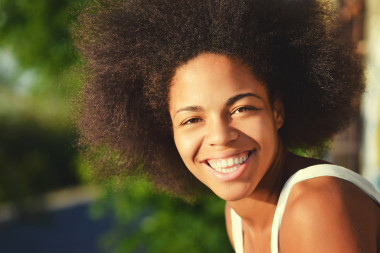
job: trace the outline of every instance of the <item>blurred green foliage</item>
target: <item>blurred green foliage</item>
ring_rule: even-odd
[[[0,118],[0,162],[1,166],[0,189],[0,200],[5,201],[20,201],[27,196],[45,193],[50,190],[77,183],[74,160],[76,153],[72,146],[75,135],[66,128],[53,128],[42,125],[33,119],[18,119],[5,119]]]
[[[69,185],[78,184],[80,179],[84,183],[91,181],[90,166],[86,163],[85,158],[79,156],[75,146],[77,135],[71,116],[72,112],[72,97],[79,91],[81,84],[76,67],[80,59],[71,46],[69,29],[86,0],[0,0],[0,190],[0,201],[21,201],[25,198]],[[191,204],[169,195],[155,191],[150,183],[144,179],[127,178],[116,180],[109,180],[105,185],[119,184],[116,191],[105,190],[106,194],[94,204],[91,214],[95,220],[111,214],[115,220],[114,228],[106,233],[99,243],[105,252],[232,252],[225,230],[224,217],[224,202],[216,197],[203,197]]]
[[[77,60],[70,44],[70,37],[69,28],[75,17],[78,12],[80,4],[84,2],[79,0],[41,0],[37,1],[21,0],[0,0],[0,46],[3,48],[9,48],[13,53],[24,68],[38,68],[51,75],[58,74]]]
[[[112,229],[101,238],[100,245],[105,252],[122,253],[142,252],[157,253],[165,252],[170,253],[184,252],[188,253],[211,252],[225,253],[233,251],[226,233],[224,218],[224,208],[225,202],[215,196],[205,196],[190,204],[181,199],[155,191],[147,180],[128,178],[118,192],[108,192],[92,207],[92,217],[99,218],[112,214],[116,221]]]
[[[69,185],[78,184],[75,161],[77,156],[75,148],[76,133],[70,120],[71,106],[69,97],[79,85],[79,78],[75,78],[75,72],[73,66],[78,62],[78,58],[71,46],[69,28],[78,12],[80,3],[85,1],[71,0],[41,0],[37,1],[21,0],[0,0],[0,175],[0,201],[21,201],[25,198]]]
[[[100,238],[99,247],[106,253],[130,253],[141,252],[157,253],[166,252],[171,253],[184,252],[188,253],[209,252],[233,252],[226,232],[224,215],[225,201],[217,197],[213,193],[193,199],[185,199],[157,190],[148,179],[141,176],[123,176],[119,175],[101,182],[103,195],[92,205],[90,214],[93,219],[102,219],[110,216],[114,221],[112,228]],[[92,181],[91,163],[82,157],[78,158],[78,172],[83,181],[88,183]],[[108,152],[106,148],[102,152]]]

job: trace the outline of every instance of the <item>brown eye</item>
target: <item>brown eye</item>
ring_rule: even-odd
[[[187,125],[201,122],[203,120],[199,118],[191,118],[187,120],[182,123],[181,125]]]

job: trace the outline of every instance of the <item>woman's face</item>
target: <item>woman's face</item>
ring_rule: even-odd
[[[256,80],[250,70],[237,62],[221,55],[211,54],[201,54],[184,65],[178,68],[173,79],[169,97],[169,108],[173,126],[174,139],[178,150],[185,164],[192,174],[207,186],[221,198],[227,200],[237,200],[249,196],[254,190],[272,163],[278,147],[278,137],[277,133],[283,122],[283,117],[281,103],[275,101],[272,106],[269,100],[266,88]]]

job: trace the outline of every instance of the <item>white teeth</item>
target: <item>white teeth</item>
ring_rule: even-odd
[[[239,166],[235,166],[233,167],[228,169],[216,168],[215,169],[216,171],[224,173],[230,173],[236,170]]]
[[[243,163],[247,160],[248,156],[248,154],[243,157],[239,157],[225,159],[211,160],[208,161],[209,165],[214,169],[219,172],[226,173],[230,173],[234,171]]]

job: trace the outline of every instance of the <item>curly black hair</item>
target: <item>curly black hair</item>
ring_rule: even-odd
[[[360,60],[348,38],[341,36],[341,23],[336,9],[327,1],[305,0],[106,0],[101,0],[91,4],[84,9],[73,31],[75,44],[86,64],[87,80],[82,91],[79,125],[82,135],[82,143],[94,152],[105,145],[111,150],[107,155],[103,152],[104,161],[109,160],[114,151],[118,151],[117,162],[105,167],[106,163],[97,164],[99,175],[105,176],[142,173],[149,175],[158,186],[182,194],[186,194],[200,188],[197,181],[184,166],[176,149],[172,134],[171,121],[168,109],[168,93],[171,80],[177,68],[203,52],[214,53],[240,60],[253,71],[254,75],[267,86],[270,98],[280,93],[285,109],[285,122],[280,131],[281,140],[289,147],[309,148],[317,145],[330,138],[345,126],[357,111],[359,98],[364,88]]]

